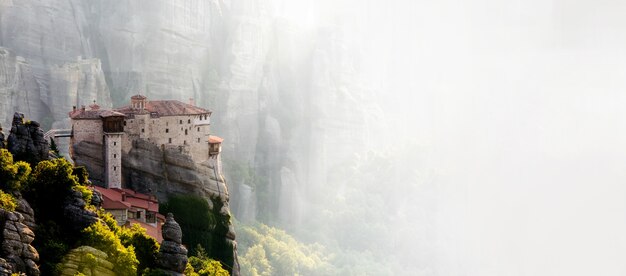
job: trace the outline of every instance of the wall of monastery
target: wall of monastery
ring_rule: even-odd
[[[125,133],[123,144],[123,149],[124,153],[128,153],[132,147],[132,140],[140,138],[148,141],[160,147],[163,145],[166,147],[182,147],[182,151],[189,154],[195,162],[200,162],[208,159],[208,140],[210,128],[210,118],[198,115],[170,116],[166,116],[154,118],[149,114],[135,115],[135,118],[126,118]]]
[[[98,144],[103,144],[103,129],[101,120],[73,120],[73,138],[76,143],[81,141],[85,141],[92,142]]]

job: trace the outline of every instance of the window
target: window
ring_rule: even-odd
[[[197,138],[197,142],[200,143],[200,138]]]
[[[114,142],[114,146],[118,145],[117,144],[117,142]]]
[[[179,123],[182,124],[183,123],[182,120],[179,120]]]
[[[197,131],[200,132],[200,127],[199,128],[198,126]]]
[[[125,127],[127,124],[127,122],[125,120],[123,124]]]
[[[188,131],[189,130],[185,129],[185,135],[188,135]]]
[[[138,211],[136,215],[136,219],[141,219],[141,211]]]
[[[187,145],[186,140],[184,140],[184,145]]]
[[[168,133],[169,133],[169,129],[166,129],[165,132]]]
[[[169,142],[171,145],[172,141],[172,138],[169,138]]]
[[[190,119],[188,119],[188,123],[190,123]]]
[[[156,216],[154,212],[146,212],[146,222],[149,223],[156,223]]]
[[[113,168],[115,172],[117,167],[115,165]]]
[[[146,131],[142,128],[141,131],[143,133]]]
[[[114,154],[114,158],[116,158],[116,156],[118,155]]]

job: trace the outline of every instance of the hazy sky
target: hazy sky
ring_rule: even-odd
[[[433,164],[440,172],[437,223],[439,234],[436,270],[439,275],[626,275],[626,16],[626,2],[601,0],[555,1],[411,1],[346,1],[339,13],[323,1],[313,9],[303,9],[309,24],[323,22],[307,12],[342,21],[360,42],[365,58],[363,70],[372,76],[371,83],[380,89],[381,103],[390,117],[390,131],[427,145],[433,152]]]

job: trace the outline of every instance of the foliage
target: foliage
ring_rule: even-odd
[[[136,275],[138,262],[135,254],[134,247],[131,245],[127,247],[123,246],[118,236],[104,223],[99,222],[91,225],[83,230],[84,235],[81,243],[94,247],[108,254],[114,266],[113,270],[118,275]]]
[[[55,141],[52,137],[49,139],[50,143],[50,151],[56,155],[59,156],[60,154],[57,146]]]
[[[25,162],[21,161],[14,162],[13,156],[8,150],[4,149],[0,149],[0,188],[6,191],[19,191],[23,189],[31,173],[31,168],[29,164]]]
[[[72,190],[80,192],[82,194],[82,198],[85,202],[87,205],[91,204],[91,202],[93,195],[93,191],[89,188],[83,185],[77,185],[73,187],[72,186]]]
[[[69,251],[69,241],[65,241],[62,229],[55,221],[50,220],[38,221],[38,226],[35,230],[36,238],[33,244],[37,249],[40,256],[41,264],[40,269],[44,275],[47,274],[57,274],[55,272],[57,268],[56,264],[60,262],[62,257]]]
[[[190,257],[185,270],[185,275],[192,276],[228,276],[229,272],[223,268],[220,262],[209,258],[206,252],[202,246],[198,245],[195,249],[196,255]]]
[[[129,228],[121,228],[118,235],[120,238],[122,244],[127,247],[132,246],[135,250],[136,256],[139,262],[138,271],[142,271],[146,268],[154,267],[156,264],[156,259],[159,249],[159,244],[155,239],[147,234],[145,229],[138,224],[134,224]]]
[[[4,192],[0,190],[0,209],[3,209],[9,211],[14,211],[17,206],[17,200],[10,194]]]
[[[206,248],[210,248],[213,240],[212,231],[216,223],[215,217],[210,209],[207,201],[201,197],[188,195],[172,196],[167,202],[160,204],[160,213],[164,214],[169,213],[173,213],[177,222],[181,226],[183,233],[183,244],[191,245],[195,245],[199,244]],[[192,249],[190,253],[195,254],[195,249]]]
[[[62,213],[64,200],[70,193],[73,187],[81,185],[78,181],[78,177],[73,174],[73,167],[69,162],[64,159],[53,159],[39,162],[33,171],[31,180],[25,194],[35,211],[36,216],[55,220],[58,221],[63,221]]]
[[[335,267],[331,264],[332,256],[323,246],[316,244],[309,245],[298,242],[284,231],[261,224],[257,224],[252,226],[241,226],[237,230],[241,254],[239,258],[242,275],[333,275],[338,274]]]

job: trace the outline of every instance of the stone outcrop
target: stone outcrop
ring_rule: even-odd
[[[112,276],[116,275],[113,271],[113,264],[107,260],[107,254],[95,248],[87,246],[82,246],[70,251],[63,259],[60,265],[60,276],[72,276],[77,275],[78,272],[88,276]]]
[[[0,220],[2,224],[2,241],[0,247],[0,257],[5,261],[8,266],[4,264],[5,262],[0,261],[0,272],[5,269],[10,268],[11,272],[16,273],[22,272],[28,275],[39,275],[40,271],[36,263],[39,261],[39,255],[37,251],[31,244],[35,238],[35,234],[25,223],[34,224],[34,221],[26,222],[26,217],[19,212],[11,212],[0,209]],[[31,208],[28,206],[22,206],[22,210]]]
[[[2,125],[0,123],[0,148],[4,148],[6,147],[5,140],[6,142],[6,137],[3,131]]]
[[[175,148],[160,147],[150,142],[143,140],[135,140],[129,153],[122,156],[124,180],[124,185],[138,192],[148,194],[156,194],[161,202],[167,201],[168,197],[174,195],[196,195],[208,199],[211,207],[218,216],[219,225],[215,228],[220,230],[215,234],[223,236],[223,241],[232,251],[222,253],[222,259],[228,263],[232,262],[232,267],[237,267],[235,232],[230,220],[229,197],[228,189],[225,182],[217,159],[210,159],[198,164],[193,161],[189,155]],[[81,165],[87,168],[94,183],[98,183],[98,176],[103,174],[104,166],[101,144],[82,142],[73,146],[73,157],[77,165]],[[232,275],[237,275],[238,271],[231,271]]]
[[[94,223],[99,219],[96,213],[90,210],[85,209],[86,204],[82,197],[82,193],[75,191],[71,191],[71,193],[66,199],[64,205],[64,211],[63,209],[64,218],[68,224],[72,227],[75,232],[79,232],[83,229]]]
[[[45,140],[43,131],[40,127],[39,123],[35,121],[29,121],[25,122],[23,113],[16,112],[13,117],[11,130],[8,139],[7,148],[13,155],[16,160],[23,160],[35,165],[40,161],[49,159],[49,155],[50,147],[48,141]]]
[[[182,230],[174,218],[173,214],[167,213],[166,222],[163,224],[162,229],[163,242],[161,244],[157,258],[157,266],[170,275],[183,275],[188,259],[187,255],[188,251],[182,244]]]

